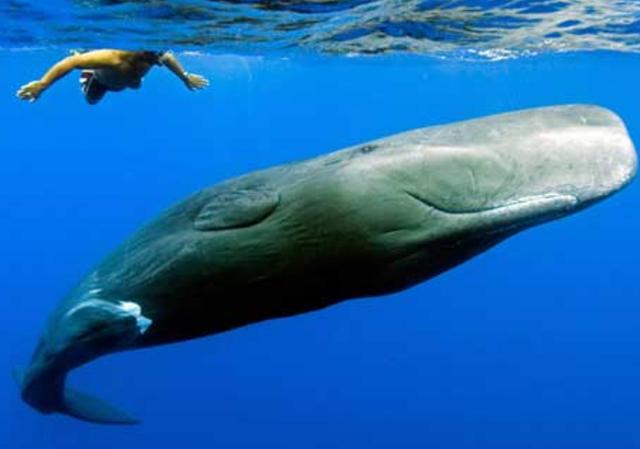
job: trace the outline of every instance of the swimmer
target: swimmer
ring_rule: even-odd
[[[81,89],[88,103],[93,105],[99,102],[107,92],[118,92],[127,88],[136,89],[141,86],[142,79],[153,66],[157,65],[166,67],[184,82],[185,86],[190,90],[203,89],[209,85],[208,80],[202,76],[185,71],[175,56],[170,52],[138,51],[129,51],[109,49],[102,49],[83,53],[75,53],[52,66],[40,80],[33,81],[21,87],[16,94],[18,98],[32,102],[36,101],[42,93],[54,83],[75,69],[82,70],[80,76]]]

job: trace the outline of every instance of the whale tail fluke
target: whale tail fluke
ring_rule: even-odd
[[[55,409],[48,408],[45,410],[41,409],[33,400],[38,398],[32,398],[28,397],[28,392],[25,388],[26,371],[20,367],[15,367],[12,371],[13,378],[21,389],[23,399],[35,408],[44,413],[50,413],[55,412],[68,415],[75,418],[85,421],[98,424],[123,425],[130,425],[139,424],[139,420],[125,412],[115,407],[100,399],[72,389],[65,387],[62,393],[62,399]]]
[[[98,398],[77,391],[69,388],[65,388],[64,393],[64,404],[62,412],[78,419],[99,424],[128,425],[138,424],[140,420]]]

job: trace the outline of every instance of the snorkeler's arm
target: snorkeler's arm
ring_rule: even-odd
[[[58,80],[66,75],[75,69],[91,69],[115,67],[122,63],[127,52],[119,50],[97,50],[84,53],[76,53],[58,62],[48,70],[40,80],[33,81],[21,87],[17,92],[17,96],[24,100],[35,101],[41,94],[45,90]]]
[[[208,80],[204,77],[200,75],[187,72],[182,66],[175,56],[170,52],[164,52],[159,59],[160,64],[165,66],[173,73],[182,80],[187,88],[191,90],[206,88],[209,84]]]

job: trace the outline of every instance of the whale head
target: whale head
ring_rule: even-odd
[[[396,279],[395,289],[418,282],[458,264],[523,229],[573,213],[613,194],[629,183],[636,173],[636,153],[622,121],[612,112],[596,106],[571,105],[529,110],[408,132],[367,145],[365,156],[345,167],[341,184],[348,194],[340,194],[344,198],[351,198],[350,213],[356,216],[352,221],[367,224],[367,242],[389,256],[391,261],[382,274],[382,283],[390,285],[390,278]]]

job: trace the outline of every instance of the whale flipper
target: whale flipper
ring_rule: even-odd
[[[265,189],[228,190],[216,195],[207,202],[201,209],[194,222],[195,229],[202,231],[209,231],[229,229],[253,225],[263,220],[275,210],[280,200],[279,194],[275,191]]]

